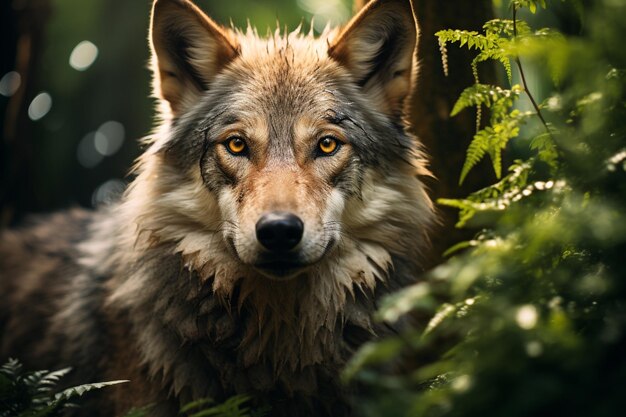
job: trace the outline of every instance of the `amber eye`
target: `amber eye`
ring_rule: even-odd
[[[247,146],[245,142],[242,138],[238,137],[233,137],[228,139],[225,145],[227,149],[231,154],[239,156],[241,155],[245,155],[247,151]]]
[[[340,146],[340,144],[338,140],[330,136],[326,136],[321,139],[318,143],[319,154],[323,156],[329,156],[333,154],[337,151]]]

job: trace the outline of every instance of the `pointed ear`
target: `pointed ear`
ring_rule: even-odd
[[[366,4],[329,46],[328,55],[347,68],[354,78],[355,82],[372,98],[380,110],[395,118],[402,115],[405,99],[412,90],[415,79],[415,54],[417,43],[418,31],[411,0],[373,0]]]
[[[227,64],[239,54],[238,46],[229,36],[228,32],[210,19],[197,6],[186,0],[154,0],[151,20],[150,39],[155,93],[169,103],[174,115],[178,115],[199,96],[202,91],[208,89],[212,79]]]

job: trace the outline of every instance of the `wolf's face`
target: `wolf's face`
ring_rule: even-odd
[[[408,224],[423,226],[430,217],[430,203],[415,175],[421,168],[415,141],[406,133],[402,120],[405,99],[414,81],[414,56],[417,34],[410,0],[373,1],[342,30],[327,30],[319,37],[292,32],[260,39],[253,28],[244,32],[221,28],[186,0],[157,0],[154,6],[151,37],[154,54],[155,92],[162,100],[166,121],[148,154],[162,161],[157,176],[167,176],[153,202],[164,207],[175,198],[184,200],[168,206],[167,220],[185,225],[194,242],[179,232],[161,238],[183,241],[178,247],[181,252],[223,251],[229,261],[273,279],[289,279],[318,266],[343,250],[361,250],[368,245],[380,246],[389,252],[406,250],[400,242]]]
[[[345,198],[340,189],[355,189],[355,177],[359,175],[360,165],[348,132],[342,127],[337,115],[340,104],[329,90],[332,85],[331,80],[311,68],[295,73],[269,55],[263,60],[238,63],[247,67],[243,79],[237,74],[226,74],[221,81],[233,94],[233,100],[220,105],[223,116],[213,119],[206,131],[206,150],[200,162],[203,179],[210,190],[218,197],[224,228],[224,240],[238,259],[270,277],[289,277],[318,262],[338,242],[340,235],[340,221]],[[267,67],[264,72],[258,71],[263,64]]]

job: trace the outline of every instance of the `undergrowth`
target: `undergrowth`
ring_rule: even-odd
[[[65,410],[77,406],[74,401],[88,392],[127,382],[122,380],[79,385],[58,391],[57,386],[61,379],[70,372],[72,368],[66,368],[51,372],[46,370],[30,371],[25,371],[21,363],[15,359],[10,359],[0,367],[0,417],[53,417],[62,416]]]
[[[476,83],[463,91],[451,115],[477,108],[477,131],[469,147],[460,176],[461,184],[480,160],[489,156],[498,182],[463,199],[441,199],[438,203],[459,209],[458,227],[472,228],[476,238],[458,244],[448,250],[448,260],[427,274],[426,280],[384,299],[377,317],[389,323],[408,313],[426,319],[394,337],[364,345],[348,366],[343,377],[367,388],[356,404],[360,415],[497,417],[574,416],[608,417],[621,414],[626,405],[626,281],[623,259],[626,249],[626,50],[622,47],[626,36],[625,1],[563,2],[584,18],[580,35],[567,37],[553,28],[534,29],[518,18],[520,8],[539,13],[551,4],[545,1],[510,1],[510,18],[488,21],[481,32],[448,29],[438,32],[444,72],[454,76],[447,62],[447,49],[453,45],[477,51],[470,68]],[[507,74],[502,85],[481,84],[478,62],[493,59]],[[544,100],[538,100],[528,86],[529,64],[554,87]],[[482,126],[482,109],[489,112],[488,124]],[[399,357],[404,358],[401,370],[393,365]],[[525,110],[520,103],[523,97],[529,104]]]

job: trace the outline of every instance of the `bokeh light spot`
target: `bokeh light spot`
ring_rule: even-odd
[[[50,95],[46,92],[41,92],[33,99],[29,106],[28,111],[28,115],[31,120],[36,121],[42,118],[50,111],[52,104],[52,99]]]
[[[532,305],[525,305],[520,307],[517,311],[516,316],[516,321],[519,326],[523,329],[528,330],[533,328],[536,326],[538,319],[538,313],[536,307]]]
[[[97,151],[104,156],[110,156],[116,153],[121,147],[124,141],[125,135],[125,130],[123,125],[116,121],[107,121],[100,126],[97,132],[94,144]]]
[[[458,392],[460,393],[465,392],[469,389],[471,388],[472,382],[472,378],[468,375],[460,375],[452,381],[451,386],[453,390]]]
[[[90,67],[94,62],[98,55],[98,48],[92,42],[85,40],[76,45],[76,46],[71,53],[69,60],[69,63],[71,67],[79,71],[83,71]]]
[[[350,9],[340,0],[298,0],[299,7],[313,15],[313,23],[314,27],[317,32],[322,32],[328,23],[335,25],[345,22],[350,17]]]
[[[530,341],[525,345],[526,352],[529,357],[536,357],[540,356],[543,352],[543,345],[538,341]]]
[[[21,77],[19,73],[15,71],[10,71],[3,76],[0,80],[0,94],[4,96],[9,97],[13,95],[17,90],[21,84]]]
[[[103,160],[103,155],[96,150],[95,144],[97,140],[101,140],[103,139],[98,139],[98,135],[103,135],[98,132],[91,132],[85,135],[79,144],[77,150],[77,158],[79,162],[83,167],[88,168],[93,168],[99,164]]]
[[[125,189],[126,185],[124,182],[118,179],[112,179],[107,181],[102,184],[93,192],[92,197],[92,206],[97,207],[110,204],[118,200]]]

